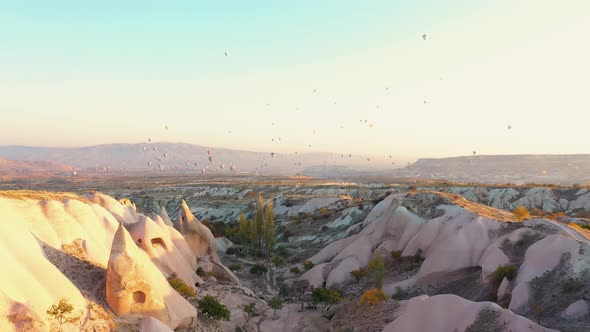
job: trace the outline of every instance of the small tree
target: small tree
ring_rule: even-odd
[[[385,267],[383,257],[382,257],[380,252],[377,252],[373,258],[370,262],[368,266],[368,269],[372,272],[374,279],[376,288],[381,289],[383,285],[384,271]]]
[[[265,212],[264,238],[265,252],[266,257],[270,256],[274,247],[275,241],[275,237],[274,230],[275,226],[274,221],[274,214],[273,205],[271,201],[267,201]]]
[[[397,251],[392,251],[391,255],[393,259],[397,259],[401,258],[402,252],[401,250],[395,250]]]
[[[359,303],[360,305],[365,304],[367,304],[371,306],[376,305],[380,302],[387,299],[387,297],[384,292],[380,289],[374,288],[375,289],[367,290],[361,297]]]
[[[298,274],[302,271],[296,266],[292,268],[291,267],[290,272],[296,274]]]
[[[255,217],[256,233],[257,238],[258,242],[258,251],[262,253],[262,243],[264,232],[264,224],[263,205],[264,207],[263,197],[259,194],[257,205],[257,209]]]
[[[226,306],[218,302],[218,300],[212,296],[206,295],[202,299],[198,301],[198,309],[210,318],[216,320],[224,320],[229,321],[231,313]]]
[[[245,217],[244,213],[240,213],[238,225],[238,239],[239,239],[241,243],[247,243],[249,239],[248,228],[248,222]]]
[[[312,302],[321,304],[323,309],[329,311],[332,305],[338,303],[340,300],[340,294],[335,290],[327,288],[315,288],[312,293]]]
[[[64,324],[73,324],[79,321],[80,317],[73,312],[74,308],[72,304],[65,298],[61,298],[57,304],[52,304],[46,312],[50,319],[55,320],[58,325],[58,331],[62,331]]]
[[[283,302],[279,297],[275,296],[268,303],[270,307],[274,310],[273,313],[273,318],[276,317],[276,311],[279,310],[283,307]]]
[[[518,267],[513,265],[503,265],[505,266],[500,266],[494,271],[493,276],[493,282],[497,285],[499,285],[502,281],[505,278],[511,281],[516,277],[518,271]]]
[[[254,317],[259,316],[258,311],[257,313],[256,305],[253,301],[252,303],[244,305],[241,306],[245,319],[246,323],[248,323],[251,318]]]
[[[536,303],[531,303],[530,306],[534,314],[537,319],[539,325],[541,325],[541,320],[544,313],[544,309],[543,308],[540,304]]]
[[[522,221],[530,218],[531,217],[529,212],[527,208],[523,206],[518,206],[514,208],[512,212],[516,217],[518,221]]]
[[[366,269],[357,269],[350,272],[350,275],[355,278],[356,282],[359,283],[368,273]]]

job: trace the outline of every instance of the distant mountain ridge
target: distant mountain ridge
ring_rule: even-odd
[[[583,184],[590,182],[590,154],[552,155],[481,155],[444,158],[423,158],[399,171],[400,175],[411,177],[492,183],[526,183],[530,182],[541,183],[572,184],[576,183]]]
[[[79,169],[94,169],[101,170],[107,167],[115,172],[122,169],[131,171],[164,170],[209,171],[223,172],[238,171],[260,171],[280,173],[290,175],[302,171],[306,166],[339,163],[343,163],[348,166],[367,167],[365,158],[358,156],[346,158],[339,154],[316,152],[294,153],[286,154],[267,152],[258,152],[220,148],[215,148],[183,143],[151,142],[153,143],[119,144],[114,144],[79,147],[66,147],[0,146],[0,157],[17,160],[49,161],[71,165]]]
[[[72,170],[72,166],[52,162],[44,161],[32,161],[28,160],[22,161],[11,160],[3,158],[0,158],[0,173],[16,173],[43,172],[49,173],[62,172],[67,172]]]

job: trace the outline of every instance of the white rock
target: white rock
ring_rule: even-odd
[[[565,310],[564,315],[570,318],[580,318],[586,316],[590,311],[590,307],[587,301],[583,300],[579,300],[579,301],[573,303]]]

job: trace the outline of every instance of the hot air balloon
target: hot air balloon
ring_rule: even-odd
[[[474,156],[475,154],[476,156],[476,151],[475,150],[472,152]]]
[[[426,40],[427,36],[428,35],[424,34],[422,36],[423,40]]]
[[[151,142],[151,138],[148,138],[148,142]]]
[[[274,159],[275,154],[273,151],[271,154],[272,159],[273,157]]]
[[[150,161],[148,161],[147,165],[148,163],[148,166],[151,166],[152,162]]]
[[[168,130],[168,126],[166,124],[165,126],[165,130],[167,131]]]
[[[210,155],[208,158],[210,163],[212,163],[212,159],[213,159]]]
[[[194,165],[196,168],[198,166],[198,162],[195,162]]]
[[[511,130],[511,125],[510,126],[509,124],[508,129]]]
[[[201,174],[205,174],[205,171],[207,170],[203,169],[201,170]]]

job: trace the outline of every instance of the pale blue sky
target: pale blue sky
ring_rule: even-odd
[[[67,146],[121,142],[168,141],[276,152],[323,151],[392,155],[404,160],[418,157],[464,155],[476,150],[482,154],[529,153],[590,153],[587,137],[590,109],[587,94],[590,73],[588,40],[590,5],[587,0],[553,1],[536,0],[460,1],[174,1],[22,1],[0,1],[0,144]]]

